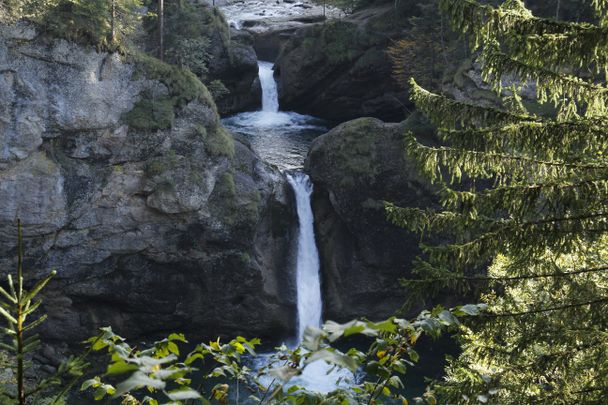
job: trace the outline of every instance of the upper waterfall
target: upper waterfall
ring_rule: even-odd
[[[262,109],[258,111],[245,112],[226,118],[222,121],[227,128],[247,137],[256,153],[265,161],[287,170],[298,169],[302,167],[311,141],[319,135],[327,131],[326,123],[314,117],[303,115],[293,112],[279,111],[277,84],[274,77],[271,62],[258,61],[259,68],[258,73],[262,91]]]
[[[259,78],[262,90],[262,111],[275,113],[279,111],[278,92],[273,70],[273,63],[270,62],[258,61],[259,71]]]

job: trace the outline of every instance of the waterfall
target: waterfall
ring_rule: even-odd
[[[308,176],[300,171],[286,175],[295,193],[297,212],[299,220],[299,229],[297,253],[296,277],[298,323],[297,334],[298,342],[302,341],[306,326],[320,327],[322,319],[322,304],[319,271],[319,256],[314,233],[314,220],[310,198],[313,190],[313,186]]]
[[[270,62],[258,61],[259,71],[259,78],[262,90],[262,111],[266,112],[275,113],[279,111],[278,92],[276,82],[273,75],[273,63]]]
[[[295,194],[299,228],[296,263],[297,322],[296,342],[301,344],[306,326],[320,327],[322,322],[322,301],[319,270],[320,266],[319,256],[314,233],[314,219],[311,204],[311,197],[313,186],[308,175],[300,171],[290,171],[285,174]],[[273,153],[281,157],[275,161],[284,169],[296,169],[302,166],[304,152],[299,159],[292,164],[289,160],[289,155],[294,152],[295,147],[284,143],[294,129],[301,130],[306,127],[321,128],[310,124],[314,117],[303,116],[292,112],[280,112],[279,108],[277,86],[273,76],[272,63],[259,61],[259,77],[262,88],[262,111],[241,113],[229,122],[236,128],[255,127],[258,131],[255,135],[260,147],[258,152],[269,161],[274,157]],[[328,393],[339,387],[347,387],[354,377],[347,369],[336,370],[323,360],[317,360],[307,365],[302,374],[293,378],[287,386],[296,385],[318,392]],[[267,367],[271,353],[259,355],[254,362],[254,368]],[[274,379],[269,376],[260,380],[267,386],[273,385]],[[302,138],[302,133],[298,133],[298,137]]]

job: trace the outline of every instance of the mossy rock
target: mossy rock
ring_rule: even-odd
[[[219,125],[215,125],[210,128],[199,125],[196,129],[197,133],[203,138],[205,149],[209,155],[216,157],[220,157],[222,156],[231,158],[234,157],[235,149],[234,140],[230,133],[226,129]]]
[[[151,178],[163,174],[167,170],[167,166],[162,159],[153,159],[147,163],[144,170],[146,177]]]
[[[261,202],[261,197],[260,192],[256,190],[249,194],[247,203],[241,208],[242,215],[246,218],[248,222],[255,222],[259,215]]]
[[[173,125],[174,117],[174,105],[173,100],[167,98],[158,100],[143,99],[136,103],[132,110],[125,114],[124,120],[132,128],[143,130],[156,130],[169,128]]]
[[[372,118],[361,118],[343,124],[341,144],[345,146],[337,149],[333,151],[336,152],[335,159],[346,175],[341,178],[341,185],[345,187],[354,185],[358,180],[363,181],[374,181],[377,174],[377,168],[372,164],[375,160],[376,152],[376,146],[374,133],[377,129],[376,120]]]
[[[145,130],[169,129],[173,124],[176,111],[191,101],[197,100],[208,106],[217,114],[217,108],[212,96],[206,87],[190,70],[167,64],[158,59],[140,52],[128,55],[128,60],[136,65],[136,74],[146,79],[159,81],[165,85],[169,91],[168,97],[158,99],[144,98],[134,105],[132,110],[125,114],[123,118],[128,125],[136,129]]]
[[[336,64],[338,63],[352,61],[361,54],[360,36],[356,26],[347,23],[335,22],[326,25],[322,33],[320,44],[324,49],[330,63]]]
[[[375,48],[371,48],[364,53],[356,62],[353,68],[353,72],[359,72],[364,73],[374,68],[381,67],[386,63],[387,59],[386,52],[382,49]]]
[[[165,63],[154,57],[140,52],[136,52],[130,56],[141,74],[148,79],[157,80],[164,84],[169,90],[170,95],[176,107],[180,107],[191,101],[196,99],[210,106],[217,111],[214,101],[210,93],[204,84],[188,69],[182,68]]]
[[[229,199],[233,203],[236,196],[236,187],[233,173],[230,171],[226,171],[221,175],[216,184],[214,190],[214,194],[217,193],[217,195],[225,199]]]
[[[229,170],[220,175],[215,184],[211,198],[213,210],[213,215],[228,225],[232,225],[237,222],[238,214],[238,210],[236,204],[236,186],[233,172]]]

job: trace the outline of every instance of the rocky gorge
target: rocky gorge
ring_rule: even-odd
[[[285,172],[260,158],[247,134],[230,133],[219,119],[232,113],[256,108],[262,102],[257,55],[276,60],[274,71],[281,108],[314,114],[334,122],[365,116],[337,126],[313,141],[304,166],[315,186],[312,202],[320,263],[324,318],[342,321],[362,316],[379,319],[391,315],[402,303],[406,293],[397,282],[418,252],[415,236],[387,222],[382,203],[387,200],[402,205],[427,206],[433,203],[433,191],[423,184],[404,155],[402,133],[409,128],[426,137],[429,129],[414,116],[400,123],[387,124],[379,120],[402,121],[407,94],[393,85],[385,49],[390,39],[380,22],[391,10],[383,6],[326,22],[318,16],[319,8],[266,21],[238,20],[194,1],[199,14],[206,17],[199,30],[210,38],[208,72],[199,75],[141,53],[111,53],[43,34],[29,23],[0,26],[0,201],[0,266],[10,272],[16,261],[15,218],[23,218],[29,280],[37,279],[52,268],[59,272],[47,291],[44,308],[50,315],[41,332],[49,342],[81,341],[100,326],[111,325],[125,337],[150,338],[178,330],[195,339],[245,334],[276,342],[293,335],[297,317],[293,260],[298,224],[293,191],[288,185]],[[289,112],[287,126],[316,128],[309,137],[318,136],[319,123]],[[214,97],[199,80],[224,82],[230,93]],[[308,141],[303,138],[298,145],[298,154]]]

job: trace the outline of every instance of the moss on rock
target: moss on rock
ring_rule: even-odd
[[[177,110],[192,101],[197,100],[208,106],[217,114],[217,108],[212,96],[206,87],[190,70],[167,64],[158,59],[140,52],[128,55],[128,60],[135,64],[137,75],[150,80],[157,80],[165,85],[169,92],[168,96],[160,99],[155,99],[144,93],[144,97],[134,105],[133,109],[123,116],[124,121],[133,128],[143,130],[151,130],[166,129],[172,126]]]
[[[132,110],[125,114],[124,119],[127,124],[131,127],[142,130],[153,130],[166,129],[172,126],[174,119],[174,105],[171,99],[165,98],[159,100],[143,99],[136,103]]]
[[[220,125],[215,125],[209,129],[199,124],[196,128],[197,133],[203,138],[205,149],[209,155],[216,157],[224,156],[227,157],[232,158],[235,152],[234,139],[228,131]]]
[[[196,99],[211,106],[217,111],[212,97],[205,85],[188,69],[183,68],[165,63],[156,58],[140,52],[136,52],[130,56],[139,72],[146,78],[159,81],[167,86],[175,107],[180,107],[191,101]]]

